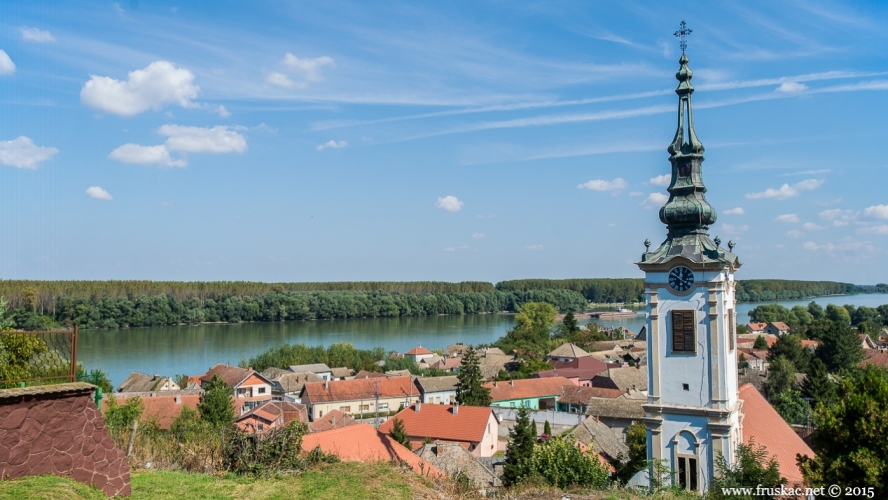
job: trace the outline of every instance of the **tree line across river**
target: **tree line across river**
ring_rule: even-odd
[[[593,278],[556,280],[536,279],[504,281],[496,284],[485,282],[338,282],[316,283],[204,282],[122,281],[56,281],[0,280],[0,296],[6,300],[16,327],[31,330],[76,324],[84,328],[115,328],[129,326],[153,326],[218,322],[262,321],[464,314],[515,311],[525,302],[548,302],[562,312],[584,310],[588,302],[599,303],[643,302],[644,280],[632,278],[618,279]],[[801,299],[818,296],[861,293],[888,293],[888,284],[858,285],[837,282],[780,280],[748,280],[737,282],[737,298],[741,301],[765,301]]]

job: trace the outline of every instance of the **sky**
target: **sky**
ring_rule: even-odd
[[[736,277],[846,281],[865,285],[888,281],[888,152],[888,5],[882,2],[772,1],[454,2],[197,2],[132,0],[117,2],[4,1],[0,13],[0,277],[7,279],[96,279],[318,281],[508,280],[524,278],[641,277],[636,265],[647,237],[657,246],[667,233],[656,212],[665,203],[670,167],[666,150],[676,130],[678,41],[673,35],[683,18],[691,29],[687,51],[694,77],[695,129],[706,148],[703,177],[718,217],[709,234],[733,241],[743,266]]]

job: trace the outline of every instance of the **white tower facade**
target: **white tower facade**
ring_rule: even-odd
[[[741,266],[730,242],[727,249],[720,248],[720,239],[710,240],[707,228],[716,221],[716,212],[705,199],[706,190],[702,180],[703,145],[697,138],[693,125],[691,71],[687,66],[688,59],[683,52],[678,73],[678,130],[669,149],[672,173],[669,201],[660,209],[660,219],[668,228],[667,238],[656,250],[650,251],[650,241],[645,242],[647,249],[638,265],[646,277],[645,287],[648,337],[647,362],[649,381],[649,398],[645,406],[648,456],[673,471],[676,483],[690,490],[706,492],[715,472],[714,462],[720,454],[733,464],[737,445],[742,442],[736,347],[736,306],[734,272]]]

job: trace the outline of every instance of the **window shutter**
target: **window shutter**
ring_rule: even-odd
[[[672,329],[673,351],[682,352],[694,352],[696,343],[695,334],[696,319],[694,310],[672,310]]]
[[[732,352],[735,348],[735,325],[734,310],[729,308],[728,313],[728,330],[730,350]]]

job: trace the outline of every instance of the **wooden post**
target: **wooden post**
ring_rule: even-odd
[[[132,433],[129,440],[128,447],[127,457],[129,458],[131,456],[138,427],[138,418],[133,423]]]

